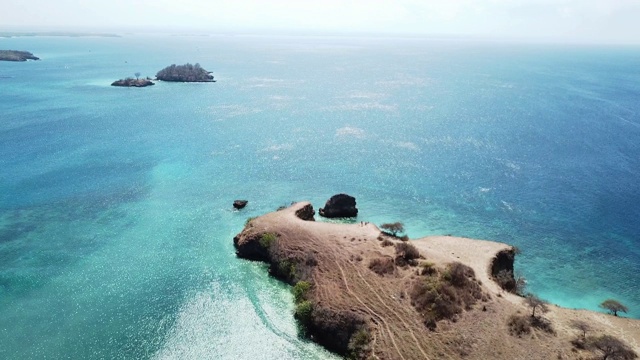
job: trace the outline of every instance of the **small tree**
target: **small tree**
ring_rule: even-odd
[[[404,232],[404,227],[403,223],[399,222],[394,222],[396,223],[386,223],[381,225],[381,228],[385,230],[393,236],[396,237],[398,233]]]
[[[140,78],[138,77],[142,74],[139,72],[137,72],[133,75],[135,75],[137,80]]]
[[[618,312],[622,312],[627,313],[628,309],[626,306],[615,300],[611,299],[607,299],[599,305],[602,308],[607,310],[616,317]]]
[[[534,318],[536,317],[536,308],[537,310],[538,308],[541,313],[546,313],[548,310],[547,304],[548,304],[546,301],[541,299],[535,295],[529,293],[529,294],[526,295],[525,300],[525,304],[532,308],[532,313],[531,317]]]
[[[571,327],[582,332],[582,339],[586,341],[586,334],[587,332],[592,330],[591,326],[587,323],[585,321],[579,320],[573,320],[571,323]]]
[[[603,335],[589,340],[587,344],[588,348],[596,352],[598,352],[602,355],[601,359],[604,360],[610,359],[623,360],[631,360],[637,358],[637,354],[619,339],[609,335]]]

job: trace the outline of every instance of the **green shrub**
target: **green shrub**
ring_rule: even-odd
[[[277,240],[277,235],[273,233],[263,233],[259,241],[260,245],[264,248],[270,248],[273,243]]]
[[[296,265],[288,260],[282,260],[278,263],[277,270],[277,274],[282,277],[286,278],[287,280],[291,280],[295,278],[296,274]]]
[[[247,218],[245,222],[245,226],[248,226],[251,222],[251,221],[255,219],[257,217],[250,217],[248,218]]]
[[[367,329],[363,328],[354,333],[351,337],[348,344],[349,354],[348,358],[353,359],[358,359],[363,357],[363,353],[365,353],[371,340],[371,336]]]
[[[313,305],[309,300],[304,300],[296,305],[295,310],[294,317],[299,320],[302,325],[306,326],[310,323],[313,310]]]
[[[437,271],[437,270],[434,263],[432,262],[425,262],[421,264],[422,269],[420,274],[423,275],[434,275]]]
[[[305,300],[307,292],[308,292],[311,287],[310,283],[306,281],[298,281],[292,289],[292,290],[294,297],[295,303],[299,303],[304,300]]]

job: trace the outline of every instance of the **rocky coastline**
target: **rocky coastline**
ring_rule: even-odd
[[[10,50],[0,50],[0,61],[24,62],[28,60],[41,60],[35,56],[30,52],[26,51]]]

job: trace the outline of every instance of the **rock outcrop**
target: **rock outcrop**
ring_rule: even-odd
[[[8,61],[23,62],[29,60],[39,60],[39,58],[35,56],[30,52],[25,51],[9,50],[0,50],[0,61]]]
[[[233,203],[233,207],[236,209],[243,209],[248,203],[248,201],[246,200],[235,200]]]
[[[325,207],[320,209],[319,212],[320,216],[329,218],[352,217],[356,217],[358,213],[358,209],[356,207],[356,199],[350,195],[344,194],[338,194],[333,196],[326,202]]]
[[[121,79],[113,82],[110,86],[125,87],[144,87],[154,85],[154,83],[148,79],[142,79],[124,78],[126,79]]]

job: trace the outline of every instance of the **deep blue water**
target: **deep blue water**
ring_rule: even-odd
[[[333,194],[344,191],[357,197],[361,220],[378,223],[403,220],[411,238],[444,233],[516,244],[523,252],[515,266],[529,281],[529,290],[561,306],[594,309],[606,298],[616,298],[630,307],[629,316],[640,318],[640,112],[640,48],[513,44],[403,39],[218,36],[214,37],[127,36],[120,38],[0,38],[0,49],[30,50],[43,61],[0,65],[0,358],[288,358],[311,359],[332,357],[321,349],[297,336],[288,288],[268,277],[263,265],[237,260],[231,240],[247,219],[297,200],[311,200],[317,209]],[[110,82],[137,72],[151,76],[166,65],[197,61],[219,79],[215,84],[160,84],[144,89],[112,88]],[[249,199],[249,207],[234,213],[230,205],[235,198]]]

